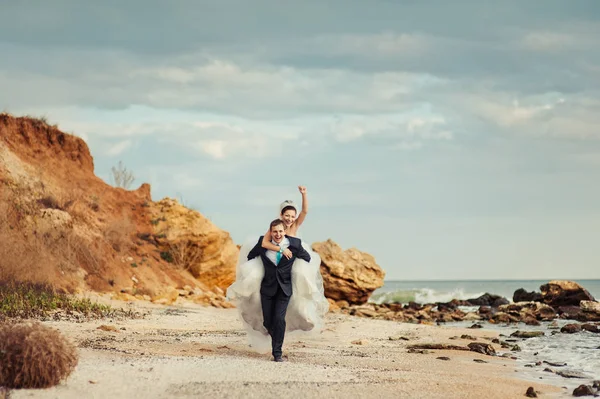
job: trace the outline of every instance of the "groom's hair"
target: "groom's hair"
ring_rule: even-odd
[[[284,229],[286,227],[281,219],[274,219],[270,224],[269,231],[271,231],[273,227],[281,225],[284,225]]]

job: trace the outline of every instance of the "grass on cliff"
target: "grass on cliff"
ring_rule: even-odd
[[[78,313],[88,318],[96,319],[108,317],[128,317],[132,318],[138,316],[135,312],[113,308],[107,305],[99,304],[85,298],[81,299],[57,291],[48,284],[26,282],[0,281],[0,322],[9,319],[24,319],[43,318],[51,316],[57,311],[63,311],[67,316],[74,315]]]

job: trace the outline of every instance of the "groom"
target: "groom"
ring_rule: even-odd
[[[286,237],[283,220],[277,219],[270,223],[270,231],[273,244],[278,245],[281,249],[277,252],[262,247],[263,236],[260,237],[257,244],[248,254],[248,261],[260,255],[264,265],[265,273],[261,285],[261,302],[264,321],[264,325],[271,337],[272,343],[272,352],[275,362],[283,362],[282,349],[286,327],[285,317],[289,301],[292,294],[291,271],[294,262],[298,257],[310,263],[310,256],[303,247],[300,239],[293,237]],[[291,258],[282,255],[286,248],[292,252]]]

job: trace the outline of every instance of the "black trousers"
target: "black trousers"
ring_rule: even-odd
[[[286,323],[285,319],[290,297],[285,294],[279,285],[276,294],[272,296],[261,294],[261,302],[265,327],[271,336],[272,344],[272,353],[274,357],[280,357],[282,354],[282,348],[286,327]]]

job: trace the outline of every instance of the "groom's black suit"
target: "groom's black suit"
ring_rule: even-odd
[[[261,236],[256,245],[247,256],[248,260],[261,256],[265,271],[260,290],[264,324],[272,339],[272,353],[275,358],[281,357],[286,325],[285,318],[289,301],[292,294],[291,272],[294,261],[298,258],[310,262],[311,257],[303,247],[300,239],[293,237],[286,237],[289,241],[289,245],[288,249],[292,252],[292,257],[288,260],[284,255],[276,266],[267,255],[267,250],[262,247],[263,236]]]

